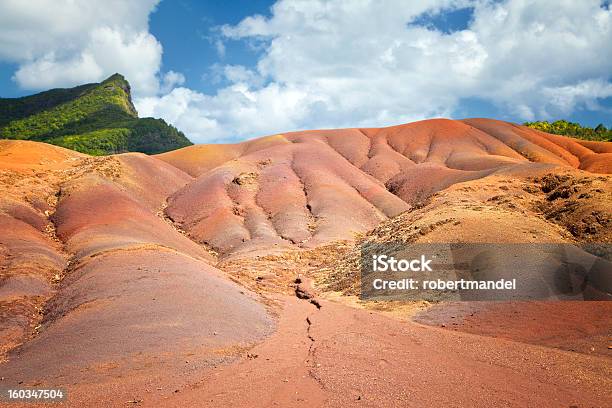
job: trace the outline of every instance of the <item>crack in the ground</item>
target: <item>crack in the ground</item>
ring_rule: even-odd
[[[315,339],[310,332],[312,325],[312,321],[308,315],[306,318],[307,326],[307,328],[306,333],[307,337],[310,341],[307,357],[306,362],[311,364],[310,365],[309,373],[312,377],[313,375],[312,369],[315,367],[314,359],[314,355]]]
[[[319,301],[315,297],[313,293],[312,293],[306,288],[303,285],[302,279],[298,277],[294,280],[295,286],[295,294],[297,298],[304,300],[308,300],[312,304],[318,309],[322,307]]]
[[[304,281],[299,277],[294,280],[295,286],[295,294],[299,299],[306,300],[311,304],[316,307],[316,312],[309,314],[306,318],[307,327],[306,330],[306,336],[310,343],[308,348],[307,357],[305,363],[309,366],[308,371],[308,375],[322,388],[324,388],[323,384],[314,371],[317,366],[315,359],[316,340],[311,331],[313,324],[312,316],[322,308],[321,303],[316,299],[314,294],[304,286]]]

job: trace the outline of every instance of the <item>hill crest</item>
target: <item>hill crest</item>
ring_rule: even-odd
[[[133,151],[151,154],[164,152],[192,144],[184,134],[161,119],[147,118],[139,118],[131,99],[131,89],[128,81],[121,74],[115,74],[100,83],[87,84],[71,88],[51,90],[20,98],[0,99],[0,138],[42,141],[93,155],[101,155]]]

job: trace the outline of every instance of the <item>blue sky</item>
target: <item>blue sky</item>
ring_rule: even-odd
[[[224,85],[219,78],[215,78],[213,67],[217,64],[237,64],[253,67],[256,62],[257,53],[241,40],[224,43],[225,55],[219,55],[215,43],[217,27],[227,24],[233,25],[252,14],[268,15],[273,1],[240,0],[230,3],[219,1],[193,1],[177,0],[173,1],[161,2],[154,13],[150,15],[150,31],[164,46],[163,70],[182,72],[186,79],[185,86],[202,92],[213,93],[220,87]]]
[[[389,125],[432,117],[489,117],[511,121],[567,119],[592,126],[602,123],[612,128],[612,15],[608,3],[596,0],[572,1],[549,1],[425,0],[421,2],[291,1],[239,1],[137,0],[130,2],[111,0],[102,7],[92,2],[44,2],[35,8],[25,2],[0,5],[0,97],[18,97],[53,87],[62,87],[100,80],[116,71],[123,73],[133,86],[135,103],[141,115],[161,117],[177,126],[196,142],[234,141],[265,134],[309,128]],[[76,15],[80,23],[73,27]]]
[[[241,64],[252,66],[256,63],[256,52],[249,47],[246,42],[234,41],[226,45],[226,54],[222,59],[215,48],[214,35],[216,28],[225,24],[236,24],[246,17],[253,14],[269,14],[269,10],[274,1],[242,0],[229,2],[211,1],[170,0],[160,2],[149,17],[149,30],[161,43],[163,47],[162,69],[166,71],[171,70],[184,73],[186,79],[185,86],[205,92],[214,92],[222,83],[213,81],[213,66],[220,63]],[[21,87],[12,77],[19,67],[18,63],[0,60],[0,97],[17,97],[31,94],[38,91]]]

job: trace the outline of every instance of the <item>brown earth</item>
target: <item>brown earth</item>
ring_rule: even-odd
[[[359,301],[359,245],[365,241],[419,243],[482,242],[587,244],[612,242],[612,145],[557,136],[503,122],[481,119],[457,121],[438,119],[387,128],[308,131],[269,136],[233,145],[197,145],[151,157],[134,153],[94,158],[50,145],[24,141],[0,141],[0,357],[0,386],[62,386],[69,390],[68,406],[539,406],[610,406],[612,310],[609,302],[378,302]]]

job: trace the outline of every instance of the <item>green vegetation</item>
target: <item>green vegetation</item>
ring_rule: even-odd
[[[10,99],[0,99],[0,138],[32,140],[46,142],[93,155],[101,155],[132,151],[155,154],[187,146],[192,144],[181,132],[161,119],[139,118],[131,100],[129,83],[118,73],[99,84],[89,84],[67,89],[55,89],[27,97]]]
[[[42,111],[47,110],[64,103],[77,98],[98,84],[88,84],[66,89],[55,89],[37,94],[20,98],[16,98],[6,99],[0,98],[0,127],[4,126],[14,120],[21,119],[35,114]]]
[[[523,125],[549,133],[563,135],[586,140],[597,141],[612,141],[612,129],[607,129],[603,124],[599,124],[596,128],[584,127],[577,123],[570,122],[564,120],[560,120],[550,123],[546,121],[527,122]]]
[[[125,152],[129,151],[128,146],[128,140],[130,133],[129,129],[121,128],[104,129],[78,135],[71,135],[61,136],[46,140],[46,142],[81,152],[85,152],[92,155],[101,155]]]

